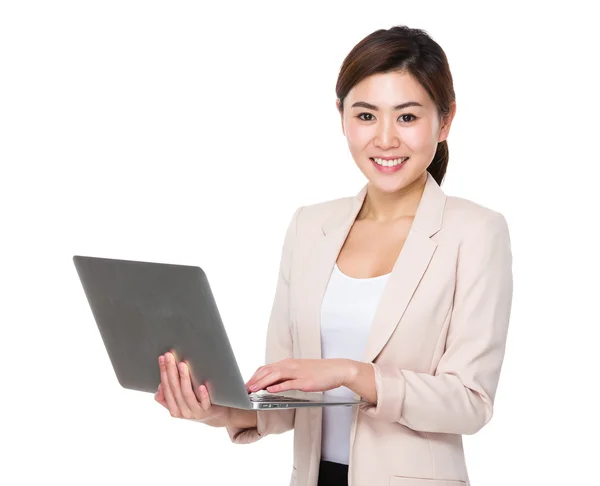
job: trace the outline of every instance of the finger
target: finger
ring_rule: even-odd
[[[246,387],[248,388],[258,380],[265,376],[270,372],[272,371],[271,366],[263,366],[258,369],[246,383]]]
[[[266,387],[266,391],[270,393],[277,393],[286,391],[290,390],[294,390],[309,391],[304,381],[300,379],[293,380],[288,380],[281,383],[276,384]]]
[[[161,355],[159,358],[159,363],[161,379],[161,388],[163,391],[165,399],[167,406],[172,417],[181,417],[181,413],[175,399],[171,389],[167,372],[165,355]]]
[[[157,391],[155,394],[155,400],[160,404],[166,408],[168,408],[165,399],[163,390],[160,384],[159,385]]]
[[[205,385],[200,385],[199,387],[200,401],[201,406],[204,411],[208,411],[211,406],[211,403],[208,391]]]
[[[179,372],[181,389],[182,395],[189,409],[192,413],[194,417],[198,416],[203,410],[199,403],[197,398],[193,390],[191,382],[191,378],[189,373],[189,369],[186,362],[180,362],[179,365]]]
[[[168,351],[165,355],[166,359],[166,369],[170,388],[178,408],[183,418],[191,418],[191,412],[182,394],[179,373],[174,355]]]
[[[252,391],[258,391],[264,389],[268,386],[272,385],[281,381],[285,380],[296,377],[288,377],[282,376],[282,373],[278,370],[276,370],[259,380],[248,388]]]
[[[299,365],[298,361],[290,358],[285,358],[285,359],[265,365],[259,368],[251,378],[246,383],[247,390],[250,390],[250,388],[262,379],[271,373],[279,371],[281,375],[280,380],[283,379],[294,378],[298,376]]]
[[[247,390],[254,391],[257,389],[263,389],[259,386],[266,386],[265,383],[269,385],[275,382],[283,380],[283,379],[296,378],[296,376],[292,376],[292,371],[279,365],[274,364],[269,366],[265,366],[253,379],[249,380],[246,386]],[[267,382],[269,379],[274,381]],[[252,387],[258,387],[255,389]]]

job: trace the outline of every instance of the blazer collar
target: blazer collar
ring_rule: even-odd
[[[440,230],[442,225],[442,220],[446,199],[446,195],[431,174],[427,171],[427,178],[424,190],[411,227],[411,231],[417,232],[428,237],[432,236]],[[368,184],[365,184],[359,192],[352,198],[350,206],[333,214],[330,218],[326,219],[322,225],[323,234],[326,235],[337,229],[341,226],[346,227],[351,226],[354,222],[364,202],[367,192]]]

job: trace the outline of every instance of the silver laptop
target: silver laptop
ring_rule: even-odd
[[[185,360],[190,368],[194,391],[203,382],[207,387],[213,404],[244,409],[273,409],[315,406],[349,406],[367,402],[357,399],[348,400],[327,396],[318,392],[312,393],[292,391],[275,394],[263,392],[248,394],[205,273],[200,267],[184,265],[114,259],[75,255],[73,261],[118,381],[124,388],[155,393],[160,382],[158,356],[168,351],[173,351],[178,360]]]

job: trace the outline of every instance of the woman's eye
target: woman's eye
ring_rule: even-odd
[[[372,117],[372,114],[368,113],[361,113],[356,117],[364,121],[371,121],[371,119],[360,118],[364,115],[370,117]]]
[[[416,119],[415,115],[409,114],[404,114],[399,117],[403,122],[408,123]],[[369,113],[361,113],[356,117],[364,121],[372,121],[372,119],[373,115]],[[362,118],[363,116],[370,117],[372,118]],[[404,117],[412,117],[408,119]]]

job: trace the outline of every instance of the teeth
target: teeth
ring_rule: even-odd
[[[390,160],[386,160],[378,158],[373,158],[374,161],[378,164],[385,167],[391,167],[396,166],[408,159],[408,157],[398,158],[400,159]]]

